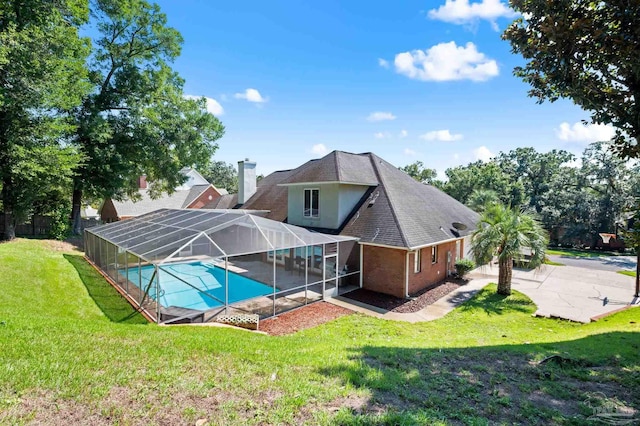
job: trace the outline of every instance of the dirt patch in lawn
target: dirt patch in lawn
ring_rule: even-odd
[[[281,335],[290,334],[305,329],[311,328],[335,319],[345,315],[353,314],[353,311],[325,302],[317,302],[285,313],[280,315],[260,322],[259,329],[271,335]]]
[[[410,313],[417,312],[427,306],[432,304],[468,282],[467,280],[454,279],[450,279],[437,284],[436,286],[427,288],[413,295],[410,299],[400,298],[364,289],[358,289],[343,295],[344,297],[374,306],[389,311],[401,313]]]
[[[54,251],[70,252],[74,252],[83,251],[83,247],[82,237],[72,237],[64,241],[54,240],[43,240],[44,244],[50,249]]]

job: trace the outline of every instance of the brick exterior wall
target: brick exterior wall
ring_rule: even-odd
[[[405,297],[405,284],[406,250],[382,247],[363,245],[363,288],[381,293],[392,295],[401,298]],[[420,272],[414,273],[414,253],[409,253],[409,294],[413,294],[446,278],[447,260],[447,252],[451,252],[451,260],[449,264],[449,270],[454,271],[457,257],[456,242],[454,241],[438,245],[437,262],[432,264],[431,253],[431,247],[421,249],[422,262]],[[460,251],[464,252],[463,241],[460,239]]]
[[[187,208],[194,209],[200,209],[209,203],[214,202],[222,196],[213,186],[211,186],[208,188],[194,200],[191,203]]]
[[[414,273],[414,253],[410,253],[409,290],[409,294],[413,294],[446,278],[447,266],[447,252],[451,252],[451,259],[449,265],[449,271],[455,271],[456,253],[456,241],[442,244],[437,246],[437,262],[432,264],[432,248],[429,247],[421,249],[421,265],[420,272]]]

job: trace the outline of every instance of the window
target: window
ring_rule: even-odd
[[[431,259],[433,264],[437,263],[438,259],[438,250],[437,246],[432,246],[431,251]]]
[[[319,217],[319,189],[304,189],[304,204],[303,217]]]
[[[417,250],[414,254],[414,273],[419,273],[421,270],[421,250]]]

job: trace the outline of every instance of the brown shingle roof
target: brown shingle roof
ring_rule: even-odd
[[[370,161],[361,154],[356,154],[339,151],[335,151],[319,159],[312,160],[293,170],[290,176],[281,182],[281,184],[291,184],[312,182],[316,183],[321,182],[331,182],[354,183],[369,185],[376,185],[378,181],[371,167]]]
[[[479,217],[475,212],[435,187],[419,183],[391,164],[372,153],[355,154],[335,151],[320,159],[309,161],[296,169],[272,173],[258,183],[258,192],[241,208],[272,211],[266,217],[283,222],[287,216],[287,184],[314,182],[366,183],[372,187],[368,197],[364,198],[341,227],[340,234],[358,237],[363,242],[400,247],[414,248],[468,235],[474,230]],[[465,224],[467,229],[461,231],[453,227],[454,222]]]
[[[242,206],[243,209],[256,210],[271,210],[265,217],[282,222],[288,217],[288,188],[281,186],[277,186],[291,175],[294,170],[283,170],[274,172],[260,180],[257,185],[256,193]]]

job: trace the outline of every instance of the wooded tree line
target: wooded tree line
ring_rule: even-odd
[[[0,179],[2,208],[5,215],[5,239],[13,239],[15,226],[33,214],[51,215],[58,223],[67,224],[71,212],[75,231],[79,231],[80,211],[84,198],[136,197],[138,175],[146,174],[153,192],[171,191],[185,179],[178,171],[185,166],[206,168],[225,129],[219,120],[207,112],[204,99],[195,100],[184,98],[184,81],[171,67],[171,62],[180,55],[182,36],[168,25],[166,17],[157,5],[138,0],[1,0],[0,5]]]
[[[425,169],[419,161],[401,169],[416,179],[439,187],[453,197],[477,211],[481,211],[487,203],[497,202],[531,212],[549,232],[552,243],[594,246],[600,232],[615,233],[617,223],[626,225],[633,208],[634,200],[640,197],[640,163],[626,160],[612,152],[608,143],[597,142],[587,146],[580,158],[564,150],[554,150],[545,153],[539,152],[532,148],[518,148],[506,153],[501,153],[488,162],[479,161],[446,170],[447,182],[435,180],[435,170]]]

